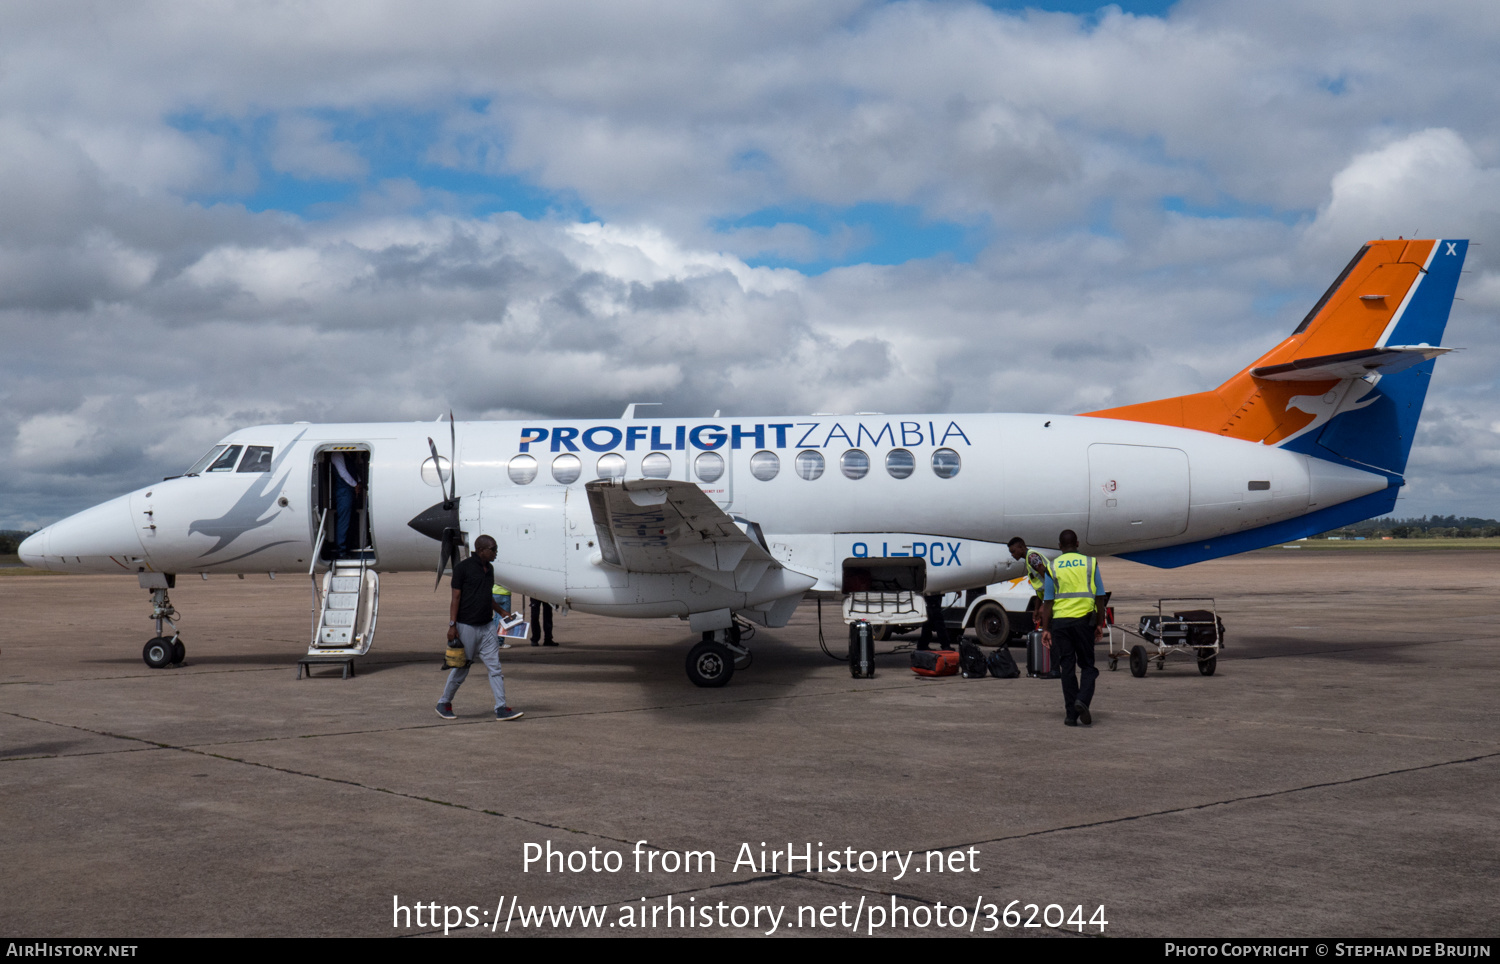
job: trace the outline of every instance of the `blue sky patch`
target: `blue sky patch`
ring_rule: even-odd
[[[1113,3],[1102,3],[1097,0],[1029,0],[980,0],[984,5],[993,9],[1018,12],[1029,9],[1050,12],[1058,12],[1093,16],[1108,6],[1118,6],[1124,13],[1140,16],[1165,17],[1177,0],[1117,0]]]
[[[277,116],[267,115],[242,119],[185,114],[168,119],[174,128],[189,134],[202,133],[221,139],[229,164],[244,158],[253,165],[256,177],[250,190],[199,194],[188,199],[202,203],[242,203],[251,211],[279,210],[312,220],[327,217],[347,208],[368,192],[378,191],[383,181],[405,180],[429,193],[415,206],[419,210],[449,209],[464,215],[480,217],[502,211],[513,211],[531,220],[554,215],[576,220],[597,220],[574,192],[547,190],[520,176],[454,168],[429,160],[429,151],[441,138],[442,115],[431,113],[317,111]],[[279,124],[309,121],[319,126],[327,143],[359,169],[321,174],[278,170],[276,155]],[[467,105],[476,112],[487,110],[488,101],[476,100]]]
[[[858,264],[895,265],[922,258],[947,257],[959,263],[970,263],[987,242],[990,234],[984,226],[926,219],[917,206],[868,202],[849,206],[810,205],[803,207],[771,206],[737,218],[716,220],[709,225],[716,231],[727,234],[746,229],[772,229],[785,224],[807,229],[815,239],[814,249],[798,256],[786,251],[745,255],[745,262],[756,267],[789,267],[814,276],[836,267]]]

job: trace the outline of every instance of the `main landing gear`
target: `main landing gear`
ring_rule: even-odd
[[[749,649],[743,645],[742,638],[746,637],[741,623],[737,620],[728,628],[702,632],[702,640],[691,649],[686,660],[686,671],[689,678],[695,685],[708,688],[722,687],[728,683],[736,670],[748,669],[753,661],[753,656]]]
[[[150,618],[155,619],[157,635],[146,643],[142,655],[146,664],[154,670],[181,664],[185,658],[185,648],[173,619],[179,615],[170,602],[167,588],[152,588],[151,593],[153,611]],[[164,624],[170,625],[173,631],[171,636],[164,635]]]

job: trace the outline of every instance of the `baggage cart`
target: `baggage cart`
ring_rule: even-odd
[[[1144,677],[1153,660],[1159,670],[1164,669],[1167,657],[1174,654],[1194,658],[1201,676],[1214,675],[1218,655],[1224,646],[1224,628],[1213,597],[1166,597],[1158,600],[1156,614],[1141,616],[1138,630],[1115,625],[1109,634],[1109,670],[1116,670],[1121,659],[1127,660],[1133,677]],[[1142,640],[1127,652],[1124,647],[1125,635]]]

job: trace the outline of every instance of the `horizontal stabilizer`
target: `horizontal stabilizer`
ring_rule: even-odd
[[[1455,349],[1419,345],[1415,346],[1389,346],[1297,359],[1281,364],[1253,368],[1250,373],[1254,378],[1275,381],[1323,381],[1363,376],[1369,374],[1394,374]]]

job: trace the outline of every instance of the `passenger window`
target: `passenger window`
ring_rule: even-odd
[[[190,476],[199,474],[205,470],[207,466],[214,462],[227,446],[221,445],[216,445],[205,455],[193,464],[184,474]]]
[[[563,454],[555,458],[552,464],[552,473],[554,480],[560,484],[567,485],[576,481],[581,476],[581,461],[576,455],[568,454]]]
[[[934,473],[941,478],[950,479],[958,475],[961,468],[961,460],[957,452],[949,448],[942,448],[935,451],[932,456],[931,462]]]
[[[662,452],[652,452],[643,458],[641,465],[642,475],[647,478],[659,478],[664,479],[669,477],[672,469],[671,457]]]
[[[899,479],[904,479],[909,477],[913,474],[915,466],[915,458],[909,450],[897,448],[891,451],[887,456],[885,462],[888,473],[893,477]]]
[[[601,479],[611,479],[624,478],[626,471],[626,459],[618,453],[608,453],[599,458],[596,465],[597,477]]]
[[[819,478],[824,473],[825,461],[820,452],[813,450],[802,450],[797,456],[795,460],[796,471],[801,478],[811,481]]]
[[[724,473],[725,463],[723,457],[714,452],[703,452],[698,455],[694,463],[696,474],[701,481],[710,483],[718,481]]]
[[[243,447],[239,445],[231,445],[216,459],[207,468],[206,472],[228,472],[233,470]]]
[[[243,473],[265,473],[271,471],[273,447],[267,446],[248,446],[243,460],[240,464],[237,471]]]
[[[761,451],[756,453],[751,457],[750,464],[751,473],[757,480],[768,481],[775,478],[779,472],[779,457],[772,451]]]
[[[852,449],[845,452],[840,459],[840,467],[843,474],[851,480],[857,480],[866,476],[870,467],[870,458],[863,450]]]
[[[515,456],[509,461],[507,469],[510,480],[516,485],[525,485],[530,483],[536,478],[538,471],[538,463],[534,457],[524,454]]]

